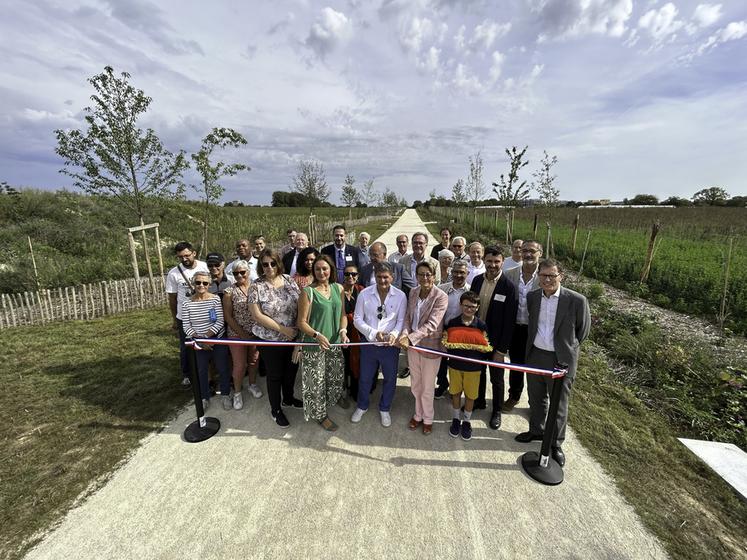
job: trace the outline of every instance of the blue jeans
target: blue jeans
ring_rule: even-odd
[[[219,375],[221,395],[229,395],[231,390],[231,372],[228,346],[224,345],[214,345],[212,350],[195,350],[201,395],[203,399],[210,399],[209,376],[209,365],[212,360]]]
[[[379,410],[383,412],[390,411],[396,387],[398,361],[400,349],[395,347],[383,346],[361,346],[360,351],[360,370],[357,407],[363,410],[369,409],[369,401],[372,384],[380,366],[384,379],[381,398],[379,404]]]

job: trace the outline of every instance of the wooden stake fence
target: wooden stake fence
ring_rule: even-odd
[[[0,294],[0,329],[31,325],[46,324],[55,321],[78,320],[87,320],[132,310],[148,308],[166,304],[168,300],[165,291],[164,276],[156,276],[153,281],[154,291],[149,278],[119,280],[86,284],[81,286],[39,290],[35,292],[25,292],[21,294]]]

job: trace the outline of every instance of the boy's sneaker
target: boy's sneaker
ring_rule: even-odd
[[[295,398],[293,398],[289,401],[282,401],[281,406],[284,407],[291,407],[299,409],[303,409],[303,401],[299,399]]]
[[[472,436],[472,432],[471,423],[468,421],[463,421],[461,427],[461,438],[465,441],[469,441]]]
[[[255,384],[249,384],[247,389],[252,396],[257,399],[262,398],[263,394],[260,388]]]
[[[223,409],[227,411],[232,409],[232,397],[229,395],[224,395],[221,397],[222,405]]]
[[[451,437],[457,438],[460,434],[461,422],[459,419],[454,418],[449,429],[449,433]]]
[[[235,392],[233,395],[233,400],[232,404],[234,410],[241,410],[243,407],[243,397],[241,392],[239,391],[240,392]]]
[[[271,413],[272,417],[275,421],[278,426],[282,428],[289,428],[290,424],[286,417],[282,411],[283,410],[279,410]]]

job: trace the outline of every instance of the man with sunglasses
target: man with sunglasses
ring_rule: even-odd
[[[177,331],[179,337],[180,365],[182,373],[182,385],[186,388],[190,388],[190,367],[189,356],[185,344],[186,337],[183,328],[181,312],[184,303],[192,294],[192,279],[196,272],[209,272],[206,263],[196,259],[196,254],[190,242],[178,242],[173,249],[179,264],[168,272],[165,284],[165,290],[168,296],[169,306],[172,317],[172,329]]]
[[[351,418],[352,423],[359,423],[369,406],[370,389],[380,366],[384,379],[379,408],[382,426],[387,427],[391,425],[390,411],[396,387],[398,358],[400,349],[395,344],[404,325],[407,301],[404,292],[392,285],[393,277],[392,263],[386,262],[377,262],[374,266],[374,271],[376,284],[361,290],[357,300],[354,315],[354,326],[368,341],[379,343],[374,346],[362,346],[360,353],[360,374],[357,403],[357,407]]]

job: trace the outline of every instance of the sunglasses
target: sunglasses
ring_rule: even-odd
[[[386,310],[384,305],[381,305],[377,307],[377,319],[380,320],[384,317],[386,316]]]
[[[196,286],[209,286],[210,284],[210,282],[204,281],[195,281],[194,284]]]
[[[244,276],[248,274],[248,271],[244,270],[240,270],[242,271],[234,271],[234,275],[237,276]]]
[[[264,268],[277,267],[277,263],[274,261],[270,261],[272,262],[262,262],[262,267]]]
[[[222,263],[215,264],[215,263],[213,264],[207,264],[208,268],[220,268],[221,264]]]
[[[356,272],[344,272],[344,276],[347,277],[354,277],[358,276],[358,273]]]

